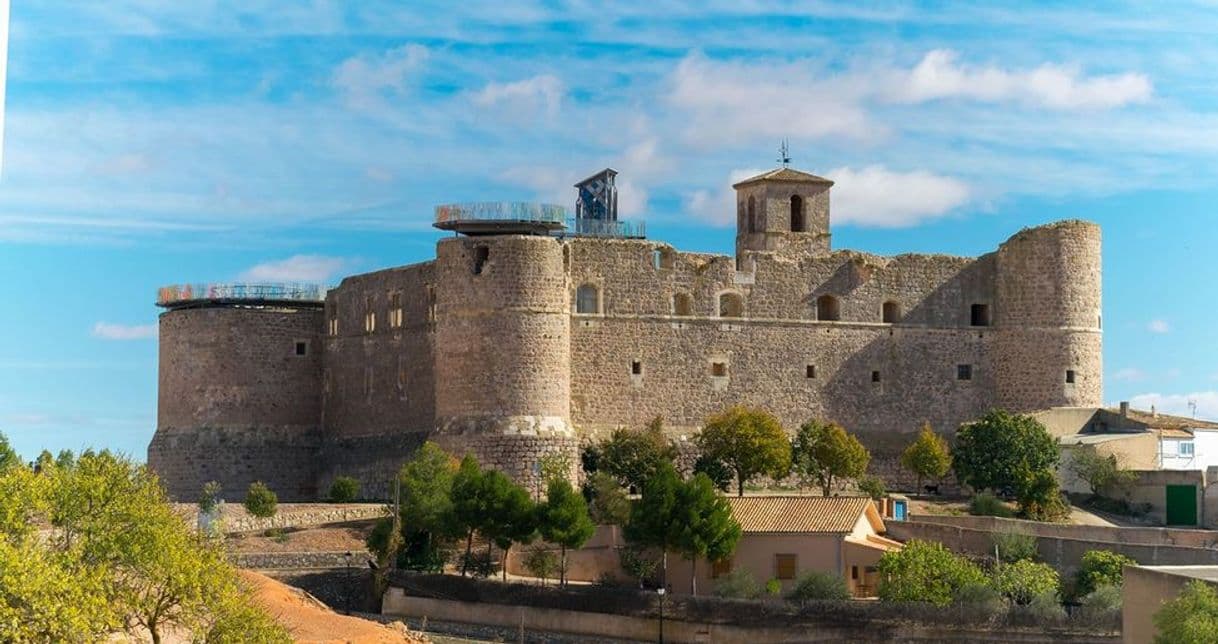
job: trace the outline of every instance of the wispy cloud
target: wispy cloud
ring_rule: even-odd
[[[381,103],[387,95],[402,95],[408,90],[411,77],[429,58],[430,52],[426,46],[415,44],[408,44],[376,54],[364,54],[344,60],[334,73],[333,85],[344,94],[347,101],[354,106],[365,107]]]
[[[157,337],[157,325],[153,324],[141,325],[125,325],[98,321],[93,327],[91,333],[94,337],[106,340],[117,340],[121,341],[150,339]]]
[[[345,258],[314,255],[296,255],[285,259],[263,262],[249,268],[239,274],[238,280],[250,282],[315,282],[326,283],[351,264],[351,260]]]
[[[1171,326],[1166,320],[1160,319],[1153,319],[1147,325],[1147,330],[1156,334],[1166,334],[1171,332]]]
[[[1210,390],[1205,390],[1189,393],[1179,394],[1145,393],[1130,397],[1131,406],[1141,409],[1149,409],[1153,406],[1157,412],[1188,417],[1193,417],[1195,408],[1195,416],[1201,419],[1218,420],[1218,391]]]
[[[565,91],[562,81],[552,74],[544,74],[518,81],[506,83],[491,82],[472,95],[472,99],[475,104],[482,107],[494,107],[497,111],[511,113],[518,117],[555,116],[559,111]]]

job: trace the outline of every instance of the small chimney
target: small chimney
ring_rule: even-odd
[[[1130,403],[1127,401],[1121,401],[1120,404],[1120,416],[1127,419],[1129,410]]]
[[[1158,416],[1156,406],[1152,404],[1151,409],[1151,414],[1152,418],[1157,418]]]

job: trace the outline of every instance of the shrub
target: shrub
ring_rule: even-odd
[[[655,574],[659,568],[660,560],[642,547],[631,545],[619,551],[619,562],[623,571],[632,578],[637,579],[640,588],[643,588],[646,582],[652,581]]]
[[[707,475],[718,490],[722,492],[728,492],[734,479],[734,472],[722,461],[708,454],[703,454],[698,457],[693,467],[693,474],[702,473]]]
[[[1000,564],[993,570],[993,580],[995,588],[1014,603],[1020,605],[1030,604],[1036,597],[1049,593],[1058,595],[1060,583],[1058,573],[1049,565],[1025,559],[1012,563]]]
[[[809,571],[799,576],[792,591],[787,595],[788,599],[799,603],[822,600],[835,600],[842,601],[850,599],[851,595],[844,579],[835,574],[818,571]]]
[[[765,593],[769,596],[777,596],[781,594],[782,590],[782,586],[781,581],[775,578],[772,578],[765,583]]]
[[[985,575],[977,565],[965,558],[951,552],[941,543],[916,540],[911,540],[902,550],[885,553],[881,558],[878,565],[880,576],[878,592],[880,598],[885,601],[926,602],[942,606],[950,604],[957,591],[969,584],[986,584]]]
[[[1153,619],[1158,632],[1155,640],[1155,644],[1206,644],[1218,641],[1218,592],[1204,582],[1197,580],[1191,580],[1177,598],[1165,604],[1155,615]]]
[[[1136,565],[1136,561],[1124,555],[1106,550],[1093,550],[1085,552],[1081,559],[1080,567],[1077,573],[1076,592],[1079,596],[1085,596],[1106,585],[1121,587],[1123,579],[1123,567],[1127,565]]]
[[[875,500],[883,498],[887,493],[886,487],[884,481],[878,477],[874,476],[864,476],[858,481],[857,486],[858,490],[863,494]]]
[[[1023,560],[1034,560],[1038,553],[1037,538],[1032,535],[1015,532],[1001,532],[992,534],[992,541],[996,550],[997,558],[1000,563],[1012,563]]]
[[[354,501],[358,498],[361,487],[359,481],[351,477],[339,476],[334,479],[329,491],[329,501],[333,503],[350,503]]]
[[[1007,610],[1007,603],[1001,593],[990,585],[982,583],[970,583],[959,588],[953,596],[953,603],[966,609],[966,614],[975,616],[981,620],[987,621],[997,617]]]
[[[722,576],[715,582],[714,593],[718,597],[742,599],[755,599],[761,595],[763,589],[753,576],[746,569],[736,569]]]
[[[1037,471],[1026,476],[1017,487],[1017,493],[1020,513],[1023,518],[1038,521],[1058,521],[1064,519],[1069,513],[1069,505],[1063,498],[1053,471]]]
[[[969,512],[973,515],[982,516],[990,516],[1004,518],[1010,518],[1014,516],[1014,513],[1006,503],[992,494],[987,492],[983,492],[974,496],[970,504]]]
[[[213,480],[204,484],[202,488],[198,503],[199,512],[203,514],[209,514],[218,506],[221,490],[221,486],[219,482]]]
[[[1091,623],[1096,623],[1111,620],[1120,615],[1122,607],[1122,591],[1120,587],[1110,585],[1106,585],[1098,588],[1081,599],[1080,618]]]
[[[467,570],[472,576],[483,578],[489,577],[497,573],[498,569],[492,557],[490,552],[483,550],[469,553],[469,554],[462,553],[460,558],[461,560],[462,568]]]
[[[249,486],[244,502],[244,506],[251,515],[262,518],[268,518],[274,516],[277,510],[277,495],[260,481],[256,481]]]
[[[630,501],[621,485],[615,477],[605,472],[593,472],[584,485],[583,494],[588,501],[591,518],[599,525],[613,524],[621,526],[628,522],[630,511]]]
[[[1028,614],[1039,623],[1050,625],[1067,619],[1067,614],[1060,601],[1059,595],[1051,590],[1034,596],[1025,608]]]
[[[530,571],[533,575],[542,579],[543,583],[548,579],[556,575],[559,571],[560,562],[558,557],[552,550],[539,548],[535,548],[530,550],[523,560],[523,564],[526,569]]]

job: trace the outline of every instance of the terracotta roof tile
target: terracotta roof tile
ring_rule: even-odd
[[[746,533],[803,533],[808,532],[843,533],[852,531],[863,513],[872,502],[869,498],[859,497],[777,496],[746,496],[742,497],[727,497],[734,517]]]
[[[1179,430],[1192,428],[1209,429],[1218,429],[1218,423],[1205,420],[1164,414],[1160,413],[1156,414],[1130,408],[1128,412],[1128,419],[1144,424],[1150,429],[1175,429]],[[1120,410],[1116,408],[1108,408],[1108,411],[1119,414]]]

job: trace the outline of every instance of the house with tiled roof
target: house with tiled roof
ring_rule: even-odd
[[[810,571],[826,572],[841,576],[856,597],[874,597],[878,578],[876,566],[883,553],[900,549],[901,543],[884,537],[885,524],[875,504],[870,498],[803,496],[728,496],[733,516],[740,523],[743,534],[732,557],[717,562],[701,561],[694,567],[688,561],[669,559],[669,584],[673,592],[689,592],[691,575],[696,575],[698,592],[712,592],[717,581],[733,571],[745,571],[761,585],[772,579],[778,580],[784,593],[790,590],[799,576]]]

